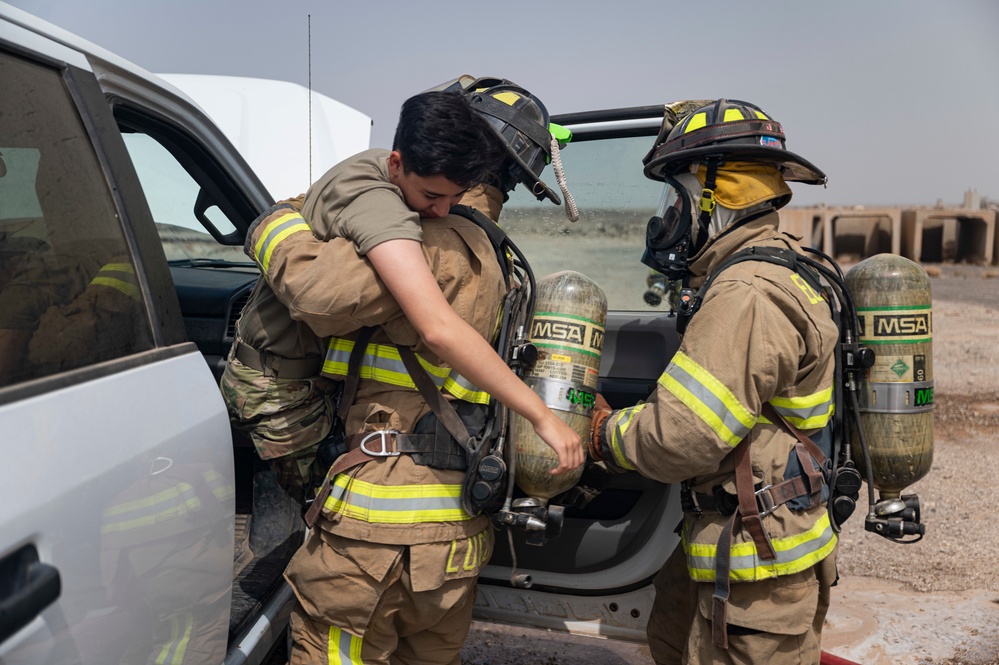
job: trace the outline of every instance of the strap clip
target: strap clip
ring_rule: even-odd
[[[754,493],[759,510],[759,516],[762,518],[767,516],[773,512],[777,506],[772,495],[769,491],[773,484],[769,484],[755,491]]]
[[[699,200],[698,206],[701,211],[710,215],[714,210],[716,206],[716,202],[713,189],[712,189],[706,187],[702,189],[701,196]]]
[[[401,455],[400,451],[392,450],[388,439],[388,435],[398,436],[400,433],[394,430],[377,430],[370,433],[363,437],[358,447],[366,454],[372,457],[392,457]],[[370,439],[379,439],[381,443],[381,450],[373,451],[368,449],[367,445]]]

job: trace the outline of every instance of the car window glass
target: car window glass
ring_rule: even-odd
[[[249,260],[242,250],[242,245],[225,245],[216,240],[198,216],[199,209],[218,234],[224,236],[233,233],[237,227],[216,204],[203,205],[202,186],[161,139],[140,130],[128,129],[123,132],[123,138],[139,177],[168,260],[176,262],[194,259],[218,259],[242,262]]]
[[[104,173],[61,75],[55,71],[0,51],[0,166],[0,387],[71,370],[151,348],[152,340],[140,283]]]
[[[631,137],[572,142],[560,153],[569,189],[580,211],[580,220],[573,224],[566,219],[564,207],[557,207],[546,201],[538,202],[523,185],[518,185],[503,210],[500,223],[527,258],[537,278],[562,270],[575,270],[593,279],[605,292],[610,310],[651,310],[643,299],[649,270],[640,261],[645,245],[645,230],[648,219],[654,214],[662,189],[662,184],[646,179],[643,174],[642,157],[647,153],[652,141],[651,137]],[[550,166],[541,176],[546,182],[555,188],[555,176]]]

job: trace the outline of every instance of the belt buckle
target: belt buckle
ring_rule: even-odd
[[[772,487],[772,483],[765,486],[754,492],[757,504],[760,509],[759,514],[761,518],[767,516],[773,512],[776,508],[772,495],[768,491]]]
[[[367,455],[373,457],[392,457],[402,455],[397,451],[389,450],[388,437],[389,434],[396,435],[400,432],[393,430],[376,430],[363,437],[358,447]],[[368,441],[374,438],[378,438],[381,443],[381,451],[372,451],[367,448]]]

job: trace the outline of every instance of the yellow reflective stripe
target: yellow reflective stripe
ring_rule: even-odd
[[[311,233],[311,229],[305,222],[301,215],[295,211],[283,215],[265,225],[255,246],[254,254],[258,264],[266,274],[273,251],[280,242],[292,234],[307,231]]]
[[[333,480],[331,492],[324,505],[325,510],[361,521],[385,524],[415,524],[433,522],[451,522],[472,519],[461,506],[461,484],[378,485],[340,474]]]
[[[769,119],[764,113],[759,110],[754,110],[755,113],[758,118],[763,120],[767,120]]]
[[[359,378],[372,380],[417,391],[416,385],[406,370],[398,349],[393,345],[374,344],[369,343],[363,356],[359,370]],[[418,354],[414,354],[419,362],[439,389],[445,389],[452,395],[464,401],[479,404],[488,404],[491,397],[488,393],[477,388],[450,367],[433,365]],[[341,338],[333,337],[329,342],[322,370],[323,374],[333,376],[346,376],[348,372],[349,358],[354,346],[354,341]]]
[[[738,401],[728,388],[688,356],[678,352],[657,382],[675,396],[710,427],[721,440],[734,447],[748,434],[757,421],[751,412]]]
[[[803,571],[819,562],[831,553],[835,547],[837,540],[830,521],[828,511],[823,511],[814,524],[805,532],[788,537],[771,539],[771,543],[777,556],[775,561],[763,561],[758,555],[755,544],[751,541],[733,544],[730,549],[731,555],[730,579],[734,581],[754,581],[792,574]],[[717,546],[709,543],[691,543],[684,541],[684,547],[687,555],[688,571],[693,581],[706,582],[715,582]]]
[[[730,108],[725,110],[723,120],[723,122],[737,121],[744,120],[745,118],[741,111],[736,108]]]
[[[153,525],[177,518],[202,508],[201,502],[196,495],[194,488],[189,483],[181,482],[176,485],[144,498],[125,502],[107,508],[103,513],[104,523],[101,528],[101,534],[116,533]]]
[[[134,300],[141,300],[140,292],[137,286],[121,280],[108,277],[96,276],[89,284],[105,286],[115,289]]]
[[[806,430],[823,428],[827,425],[834,412],[833,388],[829,388],[810,395],[793,397],[775,397],[769,401],[778,412],[797,428]],[[761,417],[761,422],[768,421]]]
[[[688,122],[684,130],[684,133],[688,133],[695,130],[706,126],[706,112],[700,112],[693,115]]]
[[[170,616],[171,635],[169,641],[165,643],[154,661],[158,665],[183,665],[186,649],[189,644],[193,628],[193,615],[189,613],[184,613],[179,616]]]
[[[136,279],[134,267],[128,263],[110,263],[103,265],[95,277],[91,280],[90,285],[100,285],[115,289],[133,300],[141,301],[140,290]]]
[[[336,626],[330,626],[327,642],[327,664],[332,665],[363,665],[361,658],[361,651],[363,642],[362,638],[355,636]]]
[[[209,487],[216,499],[223,501],[234,496],[234,486],[226,481],[226,479],[217,471],[213,469],[202,474],[208,487]]]
[[[610,448],[616,464],[618,467],[629,470],[634,470],[637,468],[629,462],[624,454],[621,446],[625,434],[633,418],[648,404],[642,404],[619,411],[613,426],[610,430]]]

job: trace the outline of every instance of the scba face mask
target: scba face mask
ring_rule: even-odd
[[[665,178],[664,191],[655,215],[648,221],[646,235],[646,248],[641,263],[661,273],[670,281],[679,280],[689,275],[688,259],[695,254],[704,241],[696,236],[694,228],[694,211],[690,194],[686,187],[676,178],[669,176]]]

